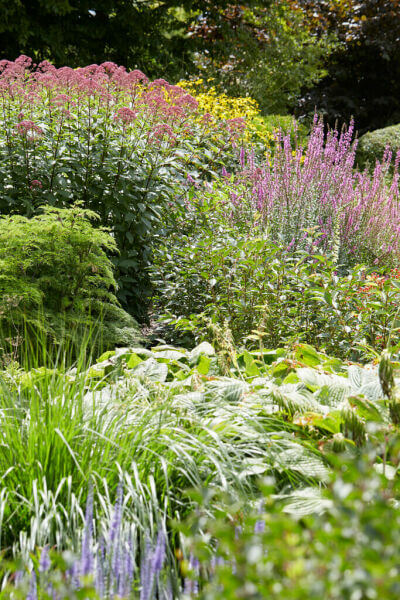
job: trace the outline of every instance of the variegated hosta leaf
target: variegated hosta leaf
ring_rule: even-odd
[[[296,413],[315,412],[326,414],[327,409],[314,399],[312,393],[296,384],[287,384],[280,386],[274,386],[271,393],[274,401],[277,403],[280,408],[288,412],[292,415]]]
[[[205,389],[205,394],[207,398],[213,398],[232,403],[237,403],[242,399],[245,392],[249,390],[248,384],[239,380],[228,378],[219,378],[206,384]]]
[[[314,394],[315,399],[320,403],[326,406],[330,407],[334,409],[338,408],[345,400],[348,396],[351,390],[350,386],[345,383],[340,382],[322,386],[318,391],[317,390]]]
[[[332,501],[323,497],[319,488],[308,487],[306,488],[300,489],[290,494],[274,496],[278,499],[282,499],[284,503],[283,511],[299,518],[311,514],[321,514],[333,506]]]
[[[270,439],[275,440],[275,444],[269,448],[269,452],[273,456],[274,460],[273,466],[277,470],[287,471],[288,469],[296,472],[305,478],[314,478],[323,481],[327,481],[329,477],[329,469],[326,463],[321,456],[305,447],[301,444],[293,441],[283,434],[270,434]]]
[[[155,358],[149,358],[141,363],[135,367],[134,372],[135,377],[139,377],[147,379],[151,381],[161,382],[165,382],[167,378],[168,374],[168,368],[167,364],[163,363],[159,363]]]
[[[330,386],[334,384],[343,385],[345,386],[348,385],[346,378],[340,375],[335,374],[331,373],[325,373],[315,369],[306,367],[308,368],[299,368],[296,370],[296,374],[303,383],[313,391],[315,391],[320,388],[324,386]],[[350,384],[348,387],[350,388]]]

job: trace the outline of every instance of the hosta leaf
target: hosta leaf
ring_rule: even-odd
[[[324,386],[330,386],[334,384],[337,384],[342,386],[346,386],[346,379],[339,375],[328,373],[324,373],[312,368],[298,368],[296,372],[300,380],[305,384],[313,391],[315,391],[320,388]]]
[[[207,383],[205,392],[207,397],[208,398],[212,397],[232,403],[236,403],[241,400],[245,391],[249,389],[245,383],[234,379],[220,379]]]
[[[323,414],[327,411],[322,405],[315,401],[311,393],[304,389],[302,390],[295,385],[291,386],[293,389],[288,389],[289,385],[284,386],[275,386],[272,390],[272,397],[279,407],[285,410],[291,414],[308,412],[309,411],[318,412]]]
[[[361,386],[357,391],[357,395],[363,395],[369,400],[373,402],[377,402],[384,397],[383,391],[380,384],[378,377],[375,381],[372,381]]]
[[[284,506],[283,511],[298,517],[302,517],[311,514],[321,514],[333,506],[333,502],[329,499],[323,498],[319,489],[317,488],[307,487],[287,495],[280,495],[275,497],[284,501]]]
[[[168,374],[168,368],[167,364],[163,363],[159,363],[153,358],[149,358],[137,366],[134,371],[134,376],[137,377],[137,376],[144,377],[152,381],[159,382],[165,382],[167,378]]]
[[[238,478],[243,479],[249,476],[256,475],[260,475],[266,472],[271,466],[265,463],[266,462],[261,462],[256,460],[252,461],[251,460],[246,464],[244,464],[244,469],[240,473]]]
[[[279,470],[285,470],[289,469],[295,471],[308,478],[311,477],[325,482],[329,477],[329,470],[322,458],[311,452],[299,444],[293,444],[291,447],[281,451],[275,457],[274,467]]]
[[[196,365],[201,355],[211,356],[215,356],[215,351],[213,347],[208,342],[204,341],[194,348],[189,354],[189,359],[191,366]]]
[[[126,364],[126,367],[130,369],[134,368],[135,367],[142,362],[144,360],[137,355],[138,354],[132,353],[129,358],[129,359]]]
[[[350,365],[348,369],[348,378],[350,385],[351,383],[353,393],[358,394],[360,393],[360,388],[370,384],[374,384],[379,383],[378,372],[376,367],[372,369],[368,366],[362,367],[358,365]]]
[[[183,360],[186,358],[184,353],[181,352],[176,350],[169,350],[171,349],[166,350],[154,351],[154,349],[152,349],[154,357],[158,360],[160,359],[167,360],[174,360],[176,361]]]
[[[329,385],[325,385],[320,388],[315,394],[315,398],[322,404],[326,405],[330,407],[335,408],[339,407],[345,400],[348,396],[351,390],[350,386],[344,382],[342,383],[334,383]]]

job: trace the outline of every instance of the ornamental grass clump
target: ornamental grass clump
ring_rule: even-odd
[[[93,490],[89,490],[83,525],[79,533],[80,537],[79,550],[75,552],[57,552],[47,544],[33,554],[15,570],[15,563],[9,564],[9,572],[3,580],[3,598],[26,598],[33,600],[50,597],[54,600],[64,600],[68,598],[95,598],[102,600],[117,598],[136,598],[142,600],[153,600],[158,597],[172,598],[180,586],[177,573],[171,554],[167,552],[167,534],[161,523],[155,535],[149,529],[146,533],[138,531],[124,508],[125,498],[130,493],[124,489],[122,479],[117,488],[114,508],[109,497],[102,499],[110,514],[107,524],[95,518],[93,502]]]
[[[334,252],[340,262],[352,263],[362,260],[376,264],[387,264],[396,263],[400,254],[400,221],[398,164],[400,160],[400,153],[395,157],[393,178],[388,176],[393,154],[388,150],[381,162],[377,162],[372,177],[367,171],[359,172],[354,169],[357,142],[353,139],[354,127],[353,123],[344,131],[331,130],[325,136],[323,121],[315,118],[307,147],[293,145],[289,135],[279,135],[274,154],[261,165],[256,163],[250,154],[247,160],[241,156],[242,172],[235,177],[231,193],[232,205],[246,204],[256,211],[263,228],[267,227],[272,239],[281,239],[292,248],[300,245],[306,228],[316,227],[322,232],[319,247]]]
[[[119,298],[131,313],[143,314],[149,284],[145,269],[150,260],[152,247],[152,234],[160,220],[162,211],[174,197],[173,190],[180,181],[185,181],[188,168],[195,177],[210,176],[221,160],[222,151],[229,154],[233,139],[240,135],[245,125],[242,120],[227,120],[210,123],[199,115],[198,102],[181,88],[160,79],[151,82],[140,70],[129,71],[110,62],[74,69],[67,67],[57,68],[46,61],[36,65],[25,55],[14,61],[0,60],[0,212],[4,214],[17,213],[32,217],[39,205],[48,204],[61,208],[67,207],[80,199],[84,206],[100,215],[102,225],[110,228],[120,254],[113,254],[119,288]]]

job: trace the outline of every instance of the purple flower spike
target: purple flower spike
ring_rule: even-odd
[[[100,539],[98,553],[97,551],[96,570],[96,590],[100,598],[105,598],[105,578],[103,564],[104,558],[104,541],[102,537]]]
[[[120,527],[122,520],[122,515],[123,493],[123,485],[122,480],[118,483],[117,492],[117,498],[114,510],[113,520],[112,521],[110,531],[110,545],[113,546],[116,541],[119,540]]]
[[[140,584],[141,588],[140,595],[140,600],[149,600],[151,596],[153,581],[151,577],[150,560],[151,562],[151,545],[149,540],[147,538],[146,545],[144,555],[142,559],[141,565],[140,576]]]
[[[262,520],[257,520],[254,527],[254,533],[258,534],[262,534],[264,532],[265,528],[265,522]]]
[[[153,554],[152,563],[151,567],[154,574],[157,575],[160,573],[164,563],[166,542],[165,535],[162,529],[160,529],[157,537],[156,546]]]
[[[38,600],[37,591],[36,575],[35,571],[32,571],[29,588],[28,594],[27,595],[26,600]]]
[[[130,535],[128,546],[125,557],[125,567],[126,577],[128,589],[130,589],[133,580],[134,570],[135,565],[134,562],[134,550],[133,546],[132,535]]]
[[[241,147],[240,152],[240,164],[242,169],[244,169],[245,163],[245,151],[243,147]]]
[[[39,571],[40,573],[44,573],[48,571],[51,565],[51,561],[49,555],[49,549],[48,545],[45,545],[42,550],[41,552],[39,566]]]

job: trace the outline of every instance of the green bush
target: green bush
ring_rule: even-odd
[[[387,344],[391,333],[393,343],[398,341],[398,305],[400,292],[396,272],[383,274],[379,277],[366,267],[356,266],[347,270],[338,267],[337,257],[323,254],[318,246],[319,234],[314,230],[304,231],[301,243],[297,248],[278,241],[272,241],[248,210],[244,198],[233,204],[222,186],[213,187],[192,201],[191,208],[187,207],[179,219],[174,212],[174,231],[164,240],[160,240],[155,256],[152,272],[156,293],[153,308],[156,315],[161,315],[165,324],[174,324],[179,330],[194,333],[199,339],[210,338],[213,325],[231,330],[233,344],[255,346],[262,339],[265,346],[271,348],[298,341],[314,345],[338,356],[361,359],[367,345],[378,351]],[[181,343],[187,343],[187,333],[178,337]],[[166,329],[163,336],[175,335]],[[241,189],[236,187],[239,199]]]
[[[249,502],[222,505],[218,518],[208,519],[198,512],[186,532],[197,562],[193,558],[184,565],[193,580],[192,588],[200,586],[199,598],[203,600],[263,599],[280,600],[312,600],[372,600],[376,598],[396,600],[400,593],[400,571],[398,557],[398,529],[400,524],[398,464],[383,469],[375,450],[371,448],[362,457],[335,461],[337,469],[331,483],[321,496],[308,497],[314,514],[306,516],[300,510],[308,495],[299,493],[297,499],[297,511],[293,505],[291,512],[297,513],[297,517],[282,511],[281,502],[276,500],[266,482],[263,487],[265,500],[260,509],[249,510]],[[196,524],[202,531],[202,535],[192,536]],[[399,450],[399,440],[392,437],[392,442]]]
[[[400,125],[394,125],[384,128],[369,132],[363,135],[360,139],[358,144],[356,158],[358,165],[362,168],[366,166],[373,169],[377,160],[381,162],[387,147],[395,155],[400,149]]]
[[[136,343],[141,338],[136,321],[120,307],[113,292],[116,286],[111,263],[105,251],[115,251],[116,245],[111,235],[102,228],[95,228],[90,221],[99,217],[95,213],[76,206],[70,209],[43,207],[43,213],[30,219],[17,215],[0,218],[0,325],[4,350],[19,355],[18,347],[24,342],[41,352],[41,343],[62,345],[66,343],[79,344],[86,332],[91,331],[93,345],[106,347]]]

